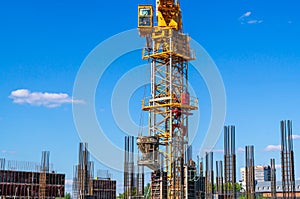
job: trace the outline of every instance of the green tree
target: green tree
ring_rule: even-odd
[[[124,199],[125,198],[125,194],[124,193],[120,193],[117,197],[117,199]]]
[[[235,183],[235,187],[236,191],[240,191],[239,192],[242,190],[242,184],[239,183]]]
[[[145,186],[144,191],[145,199],[150,199],[151,197],[150,190],[151,192],[150,187],[150,183],[149,183]]]
[[[263,195],[259,195],[255,197],[257,198],[255,199],[266,199],[266,197],[261,196]]]
[[[66,193],[64,199],[71,199],[71,194],[70,193]]]
[[[223,185],[224,190],[229,190],[227,191],[233,190],[233,186],[232,183],[228,183]],[[234,186],[236,191],[239,191],[237,192],[241,191],[242,187],[243,186],[239,183],[235,183]]]

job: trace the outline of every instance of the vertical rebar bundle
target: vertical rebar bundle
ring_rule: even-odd
[[[199,173],[202,178],[204,176],[203,172],[204,174],[203,167],[203,158],[201,158],[199,164]]]
[[[205,192],[205,198],[208,199],[213,199],[214,197],[214,180],[213,163],[213,152],[208,152],[210,153],[206,153],[206,175]]]
[[[186,149],[185,158],[185,164],[188,164],[189,161],[192,160],[192,145],[188,145]]]
[[[97,169],[97,177],[101,179],[112,179],[112,174],[108,171],[110,170],[103,170],[99,169],[98,171]]]
[[[40,163],[31,162],[27,161],[21,161],[11,160],[5,161],[5,159],[3,163],[5,164],[7,170],[16,171],[33,171],[40,172],[42,167]]]
[[[87,196],[92,195],[92,182],[94,170],[94,167],[93,162],[90,161],[90,155],[88,149],[88,144],[86,143],[80,143],[79,146],[79,161],[78,165],[75,166],[73,188],[74,199],[85,199]]]
[[[137,174],[136,181],[137,179],[137,195],[143,197],[144,195],[145,187],[144,182],[145,184],[144,166],[139,164],[140,159],[141,160],[140,152],[138,149],[138,155]],[[138,135],[141,136],[141,135],[142,134]]]
[[[235,143],[235,126],[225,126],[224,129],[224,166],[225,174],[224,178],[225,184],[225,191],[224,198],[227,199],[235,199],[236,197],[236,190],[235,186],[236,182],[236,164]]]
[[[276,172],[275,163],[275,159],[271,159],[270,161],[271,169],[271,199],[275,199],[277,198],[276,193]]]
[[[134,182],[134,137],[132,136],[126,136],[125,139],[125,143],[124,170],[124,189],[125,199],[126,199],[130,198],[133,194]]]
[[[293,142],[292,137],[292,121],[290,120],[284,120],[282,121],[281,122],[281,162],[282,178],[282,182],[283,198],[290,198],[294,199],[295,197],[295,183],[294,162]]]
[[[139,196],[143,196],[144,194],[144,166],[140,166],[138,165],[137,181],[137,195]]]
[[[223,162],[221,161],[216,161],[216,192],[218,196],[219,199],[223,199],[224,197],[224,193],[223,176]]]
[[[41,199],[45,199],[46,197],[46,187],[47,177],[47,173],[49,173],[49,160],[50,152],[48,151],[44,151],[42,152],[41,167],[40,169],[41,171],[39,179],[39,198]]]
[[[246,146],[245,152],[246,154],[246,166],[245,170],[246,188],[246,199],[255,199],[255,178],[254,161],[254,146]]]
[[[44,151],[42,152],[41,167],[41,171],[46,172],[48,173],[49,171],[49,164],[50,166],[49,160],[50,152],[48,151]]]
[[[5,158],[0,158],[0,170],[5,170]]]
[[[205,197],[205,178],[203,172],[203,158],[201,158],[198,156],[197,155],[198,161],[198,175],[197,173],[198,179],[196,181],[196,198],[199,199],[204,199]]]
[[[184,195],[184,199],[196,199],[196,190],[197,192],[196,184],[196,180],[197,178],[196,173],[197,175],[196,163],[191,159],[190,159],[187,165],[184,166],[184,177],[185,175],[184,181],[185,191]]]
[[[200,176],[200,158],[198,154],[197,156],[197,161],[196,165],[197,169],[197,176]]]

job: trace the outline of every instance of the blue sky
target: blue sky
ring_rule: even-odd
[[[73,166],[77,161],[77,155],[79,139],[73,120],[71,103],[85,104],[79,99],[72,101],[73,84],[81,64],[89,53],[102,41],[120,32],[135,28],[137,24],[137,5],[155,3],[149,0],[113,1],[35,1],[7,0],[0,2],[0,138],[0,157],[12,160],[25,160],[39,162],[42,149],[51,151],[50,159],[56,170],[67,174],[67,179],[71,179]],[[300,135],[300,94],[299,90],[300,80],[300,27],[299,2],[295,0],[261,1],[255,0],[231,1],[216,1],[182,0],[184,31],[205,48],[217,65],[222,76],[226,90],[227,100],[226,124],[236,124],[237,148],[255,144],[255,164],[268,164],[271,157],[276,157],[276,164],[280,164],[279,151],[268,151],[270,145],[280,145],[279,122],[283,119],[293,119],[293,129],[295,135]],[[123,147],[123,133],[116,125],[110,112],[110,100],[111,90],[120,77],[135,66],[142,63],[140,52],[133,52],[113,62],[104,76],[103,85],[98,86],[96,98],[97,115],[107,116],[103,121],[108,136],[118,146]],[[201,139],[207,127],[210,115],[210,107],[209,94],[201,77],[191,67],[190,78],[200,97],[201,121],[204,125],[199,128],[200,139],[195,140],[194,149],[200,149]],[[139,124],[140,114],[140,100],[144,94],[141,87],[130,99],[130,114],[135,122]],[[294,145],[296,169],[296,177],[300,179],[300,141],[299,137],[295,136]],[[244,165],[244,153],[238,153],[238,167]],[[118,180],[123,180],[120,173],[112,171]],[[222,136],[215,149],[222,149]],[[17,98],[18,95],[27,96],[26,100]],[[221,155],[216,152],[215,159],[222,159]],[[106,168],[99,164],[97,168]]]

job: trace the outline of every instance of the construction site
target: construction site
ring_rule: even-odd
[[[189,137],[189,119],[198,108],[198,99],[190,95],[188,82],[189,62],[196,59],[196,54],[190,47],[190,37],[183,32],[181,7],[178,0],[156,0],[156,5],[138,5],[138,28],[140,37],[145,38],[145,47],[142,52],[142,59],[151,64],[150,79],[150,96],[142,100],[142,110],[148,112],[148,131],[145,135],[139,132],[139,137],[125,136],[124,175],[124,198],[179,199],[192,199],[201,198],[210,199],[217,198],[231,199],[243,197],[249,199],[260,197],[277,198],[300,198],[299,187],[295,180],[293,143],[292,136],[292,124],[290,120],[281,121],[281,166],[282,176],[281,186],[277,185],[276,177],[275,160],[271,159],[269,186],[262,190],[258,189],[260,185],[256,180],[254,150],[254,146],[245,146],[245,177],[244,184],[237,182],[236,166],[235,126],[224,126],[224,159],[214,162],[213,153],[208,151],[203,158],[198,157],[196,161],[192,159]],[[145,176],[144,172],[145,168],[151,170],[150,185],[145,194]],[[134,150],[137,144],[138,158],[134,158]]]
[[[241,168],[241,181],[236,181],[237,177],[235,139],[235,126],[224,126],[224,159],[220,160],[214,161],[213,152],[207,152],[204,158],[197,157],[197,161],[189,159],[181,165],[182,172],[180,184],[182,189],[180,190],[183,195],[180,197],[170,197],[170,190],[167,172],[162,169],[152,169],[150,182],[145,182],[144,164],[149,162],[145,159],[139,158],[134,160],[134,146],[139,144],[139,137],[125,136],[124,175],[124,198],[139,198],[164,199],[171,198],[192,199],[237,198],[246,198],[250,199],[259,198],[285,199],[290,198],[295,199],[300,197],[300,180],[295,180],[294,157],[292,134],[292,121],[288,120],[280,121],[281,131],[281,150],[280,154],[281,158],[281,176],[276,177],[275,159],[271,157],[269,166],[255,166],[254,145],[245,146],[244,158],[245,168]],[[186,150],[183,157],[190,157],[191,151]],[[146,183],[150,183],[149,188],[145,191]],[[147,156],[152,162],[153,154],[151,151],[151,157]],[[149,143],[153,143],[150,139]]]
[[[98,170],[96,178],[94,175],[94,163],[90,159],[90,154],[88,150],[88,143],[79,143],[79,149],[78,164],[74,167],[73,182],[73,198],[82,199],[109,199],[116,198],[116,181],[111,179],[112,175],[108,171],[104,171]]]
[[[60,174],[56,173],[51,169],[50,171],[49,155],[51,154],[47,151],[43,151],[42,155],[41,164],[38,164],[30,162],[11,161],[10,159],[7,163],[5,159],[0,159],[0,195],[2,199],[22,199],[35,199],[39,198],[44,199],[48,199],[63,198],[65,194],[65,174]]]
[[[245,166],[241,171],[242,179],[237,181],[236,126],[227,124],[223,129],[223,140],[222,159],[214,159],[214,151],[207,151],[204,157],[193,156],[189,127],[189,120],[199,108],[199,99],[191,94],[189,84],[189,63],[199,58],[190,45],[191,38],[183,30],[181,6],[179,0],[156,0],[156,4],[138,5],[138,28],[139,36],[145,39],[145,46],[142,50],[142,60],[150,64],[150,91],[145,98],[141,100],[141,110],[147,113],[147,133],[138,132],[138,136],[124,136],[124,168],[122,190],[122,197],[117,195],[117,182],[109,171],[100,170],[95,174],[94,162],[91,161],[88,143],[79,143],[78,162],[73,168],[72,199],[113,199],[117,198],[132,199],[233,199],[241,198],[252,199],[258,198],[285,199],[295,199],[300,198],[300,180],[295,179],[295,168],[292,120],[281,120],[278,135],[281,141],[280,164],[281,176],[276,175],[276,165],[275,158],[269,158],[270,165],[261,166],[255,165],[255,149],[253,144],[245,146],[242,156]],[[65,174],[55,173],[49,161],[50,152],[43,150],[40,164],[27,162],[7,161],[0,158],[0,199],[52,199],[65,197]]]

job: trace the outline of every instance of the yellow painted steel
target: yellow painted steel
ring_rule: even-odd
[[[157,6],[157,10],[156,17],[157,25],[153,26],[154,13],[151,5],[142,5],[138,6],[138,26],[141,37],[146,37],[146,46],[143,50],[142,55],[142,59],[147,60],[151,63],[151,97],[142,100],[142,110],[149,112],[149,137],[156,136],[159,141],[159,152],[164,158],[161,167],[167,174],[167,199],[181,199],[186,198],[184,189],[186,188],[183,184],[184,173],[183,168],[185,153],[185,147],[188,143],[188,117],[193,114],[190,112],[198,109],[198,99],[190,96],[188,90],[188,62],[192,60],[196,59],[195,53],[190,49],[190,37],[182,32],[182,20],[179,2],[174,0],[159,0]],[[141,149],[146,148],[140,143]],[[148,168],[155,168],[151,164]]]
[[[153,9],[152,5],[141,5],[139,6],[138,7],[138,28],[152,28],[153,26]]]

